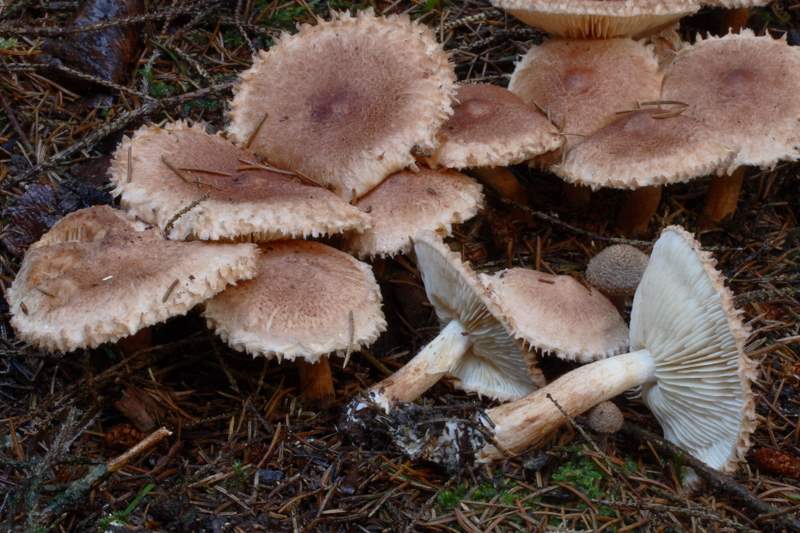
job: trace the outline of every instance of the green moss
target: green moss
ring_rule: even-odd
[[[590,498],[600,498],[604,495],[600,485],[603,478],[602,473],[591,459],[584,457],[579,457],[563,464],[552,474],[551,478],[553,481],[572,485]]]
[[[463,499],[467,492],[467,486],[464,484],[460,484],[451,489],[442,490],[437,496],[437,503],[444,511],[450,511],[455,508],[458,503]]]

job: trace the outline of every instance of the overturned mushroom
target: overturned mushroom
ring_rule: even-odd
[[[734,213],[742,184],[745,166],[771,167],[780,161],[800,159],[800,129],[798,125],[800,110],[800,49],[788,45],[785,38],[775,39],[770,36],[757,36],[750,30],[743,30],[741,34],[731,34],[721,37],[699,38],[695,45],[683,47],[665,74],[662,95],[664,99],[681,101],[690,105],[683,115],[705,124],[719,141],[737,154],[726,170],[712,180],[704,211],[707,222],[716,223]]]
[[[387,412],[398,403],[414,401],[447,374],[454,377],[458,388],[500,400],[519,398],[545,383],[534,361],[511,335],[504,314],[490,298],[474,272],[433,233],[421,233],[414,239],[414,250],[427,295],[442,325],[442,331],[410,361],[392,375],[369,389],[366,402],[354,399],[348,411],[356,419],[361,409],[375,404]]]
[[[658,30],[699,9],[697,0],[638,0],[634,1],[582,0],[492,0],[492,4],[507,11],[527,24],[540,28],[550,33],[565,37],[587,39],[605,39],[624,36],[642,36]]]
[[[164,127],[144,126],[120,144],[115,154],[111,174],[115,194],[121,196],[121,203],[132,214],[169,232],[168,237],[178,239],[193,238],[211,240],[244,238],[259,241],[290,238],[314,237],[346,231],[361,231],[370,225],[368,216],[326,189],[303,181],[299,176],[264,165],[250,152],[240,149],[219,135],[208,134],[200,123],[192,126],[184,122],[175,122]]]
[[[413,148],[429,152],[436,146],[435,134],[451,113],[455,74],[446,54],[429,28],[400,15],[377,17],[368,9],[353,16],[342,13],[314,26],[303,25],[295,35],[284,34],[268,51],[261,52],[250,69],[243,74],[232,103],[230,133],[237,142],[278,166],[295,170],[332,187],[336,193],[348,199],[361,196],[389,175],[414,163]]]
[[[566,416],[576,416],[636,385],[643,385],[643,400],[656,416],[667,438],[713,468],[731,470],[749,448],[750,436],[756,425],[754,402],[749,385],[755,376],[755,365],[743,352],[748,333],[732,303],[732,296],[709,253],[702,252],[692,235],[673,225],[665,230],[655,245],[646,271],[636,293],[631,319],[630,342],[632,352],[580,367],[527,397],[486,411],[494,440],[479,451],[479,460],[488,461],[519,453],[538,443],[567,420]]]
[[[439,171],[422,168],[416,172],[406,170],[393,174],[357,202],[356,206],[370,215],[373,226],[365,232],[349,234],[345,247],[360,257],[391,256],[409,251],[411,247],[411,239],[423,231],[433,231],[444,236],[450,234],[453,225],[470,219],[478,212],[483,200],[481,186],[469,177],[454,171]]]
[[[381,293],[369,266],[332,247],[312,241],[276,241],[261,245],[257,277],[225,291],[207,303],[204,315],[210,327],[232,348],[256,356],[300,361],[301,386],[310,385],[302,391],[304,398],[324,405],[333,400],[335,394],[327,360],[329,354],[348,354],[374,342],[387,325],[381,307]]]
[[[158,232],[109,207],[102,206],[84,209],[70,214],[54,225],[27,253],[20,269],[7,294],[12,316],[11,322],[21,338],[44,349],[68,352],[80,348],[91,348],[129,336],[146,327],[185,313],[237,281],[251,278],[255,273],[257,249],[253,244],[212,244],[197,242],[177,242],[164,240]]]
[[[646,268],[649,259],[648,255],[634,247],[626,244],[615,244],[604,249],[593,257],[589,262],[586,269],[585,276],[588,283],[602,292],[616,306],[620,313],[624,312],[628,299],[633,296]]]

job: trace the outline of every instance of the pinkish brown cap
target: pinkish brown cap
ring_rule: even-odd
[[[508,319],[514,336],[532,348],[545,353],[551,353],[562,359],[573,360],[584,363],[618,354],[628,348],[628,329],[616,308],[600,291],[585,287],[570,276],[558,276],[523,268],[513,268],[490,275],[481,275],[482,282],[490,289],[493,298],[503,310]]]
[[[381,293],[370,267],[347,254],[329,246],[311,241],[276,241],[262,244],[255,278],[223,292],[207,303],[204,314],[210,327],[234,349],[254,355],[291,359],[301,358],[313,364],[326,354],[355,351],[374,342],[387,325],[381,307]]]
[[[250,69],[243,73],[232,103],[229,132],[238,144],[246,146],[275,165],[298,171],[333,188],[336,193],[348,199],[361,196],[382,181],[385,177],[414,163],[413,148],[431,152],[436,144],[436,132],[452,112],[455,72],[432,30],[425,25],[413,22],[405,15],[376,16],[369,10],[354,15],[336,14],[331,21],[302,26],[296,35],[285,34],[267,51],[261,52]]]
[[[7,294],[12,316],[11,322],[21,339],[47,350],[68,352],[80,348],[90,348],[131,335],[146,327],[184,313],[223,290],[228,285],[255,275],[257,248],[252,244],[218,244],[166,241],[153,229],[148,229],[107,205],[77,211],[61,220],[35,245],[28,250],[18,273]]]
[[[662,98],[690,104],[684,115],[706,124],[714,133],[714,137],[737,153],[729,170],[744,165],[769,167],[783,160],[797,160],[800,156],[800,129],[797,124],[800,112],[800,49],[788,45],[785,38],[775,39],[770,36],[757,36],[750,30],[742,30],[741,34],[731,34],[721,37],[698,38],[696,44],[682,48],[665,74]]]
[[[458,102],[453,115],[442,127],[438,135],[441,142],[438,148],[428,160],[431,165],[455,168],[507,166],[520,163],[543,153],[558,149],[563,143],[557,129],[538,110],[522,101],[519,97],[504,88],[488,84],[459,85],[456,98]]]
[[[552,39],[532,48],[517,64],[508,87],[526,103],[537,106],[566,136],[569,147],[616,118],[616,112],[635,109],[640,102],[659,100],[662,79],[653,47],[630,39],[613,39],[601,41],[567,40]]]
[[[694,0],[513,0],[492,0],[493,5],[507,11],[527,24],[540,28],[547,32],[564,37],[586,39],[603,39],[628,36],[634,37],[645,35],[671,24],[681,18],[698,10],[700,5]]]
[[[120,196],[122,205],[135,216],[162,229],[170,228],[168,238],[212,240],[244,238],[257,241],[280,239],[314,237],[348,231],[361,231],[370,225],[368,217],[327,189],[304,182],[297,176],[268,170],[253,154],[237,147],[221,136],[208,134],[202,124],[193,125],[180,121],[163,126],[143,126],[130,138],[125,138],[116,151],[111,169],[111,181],[115,184],[114,194]]]
[[[645,109],[621,115],[612,122],[579,141],[567,153],[562,163],[550,167],[553,172],[566,181],[598,189],[604,187],[629,189],[683,182],[711,174],[726,167],[735,155],[734,151],[720,140],[719,136],[695,118],[659,109]]]
[[[412,238],[422,231],[434,231],[443,236],[450,235],[453,225],[470,219],[477,213],[483,202],[480,184],[471,178],[454,171],[439,171],[422,168],[416,172],[406,170],[393,174],[357,202],[356,206],[368,213],[372,220],[372,227],[363,233],[349,235],[346,248],[358,256],[391,256],[409,251]]]

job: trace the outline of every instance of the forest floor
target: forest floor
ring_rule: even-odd
[[[408,462],[397,449],[336,431],[346,401],[399,366],[437,332],[437,326],[413,266],[403,259],[376,264],[390,328],[368,351],[333,365],[338,402],[324,411],[305,406],[298,395],[296,368],[235,353],[213,337],[196,313],[155,327],[151,346],[123,353],[118,345],[53,357],[17,342],[8,324],[7,307],[0,299],[0,523],[3,531],[425,531],[703,531],[778,530],[775,520],[800,512],[800,228],[800,164],[780,164],[773,170],[748,173],[736,216],[716,229],[700,232],[697,221],[708,179],[667,188],[646,240],[633,242],[645,250],[663,226],[681,223],[713,251],[755,336],[748,349],[761,368],[755,390],[759,423],[751,453],[733,477],[756,497],[778,509],[777,514],[759,516],[740,499],[706,485],[689,496],[680,485],[681,464],[650,443],[626,433],[603,438],[566,426],[543,448],[503,463],[467,468],[455,476],[431,465]],[[336,8],[374,6],[377,12],[405,13],[432,26],[451,53],[459,78],[505,85],[516,59],[543,36],[482,2],[408,1],[361,3],[308,1],[171,2],[152,0],[125,47],[105,58],[79,58],[78,68],[39,62],[48,46],[79,47],[82,34],[63,31],[78,3],[19,0],[0,6],[0,226],[0,279],[7,288],[27,245],[63,213],[94,203],[109,202],[106,174],[111,154],[122,136],[148,121],[192,119],[222,128],[235,76],[280,32]],[[623,195],[613,190],[596,193],[589,208],[573,209],[563,204],[559,179],[521,167],[514,169],[529,191],[528,207],[508,204],[487,191],[487,206],[480,216],[458,227],[453,240],[478,270],[495,270],[513,264],[580,276],[590,256],[617,239],[611,227]],[[748,25],[759,33],[787,34],[792,45],[800,43],[800,1],[784,1],[753,12]],[[492,405],[440,383],[427,394],[421,409],[471,410]],[[617,399],[629,423],[660,434],[658,423],[639,399]],[[173,433],[117,470],[112,461],[163,425]],[[718,25],[718,12],[707,11],[682,22],[685,39]],[[104,78],[102,68],[80,83],[73,78],[103,61],[118,68],[118,78]],[[545,373],[552,378],[570,367],[545,360]]]

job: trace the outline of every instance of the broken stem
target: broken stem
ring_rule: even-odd
[[[573,417],[580,415],[601,402],[612,398],[635,386],[640,385],[654,378],[655,363],[649,351],[640,350],[623,355],[614,357],[583,366],[563,376],[549,385],[519,400],[505,404],[486,411],[494,427],[495,440],[507,452],[517,454],[538,443],[544,438]],[[478,461],[487,462],[503,458],[504,454],[495,446],[488,444],[478,453]]]
[[[409,362],[389,377],[375,385],[370,390],[369,395],[374,402],[388,412],[393,405],[402,402],[409,402],[415,400],[436,383],[458,363],[469,348],[471,344],[470,338],[460,321],[453,320]]]

